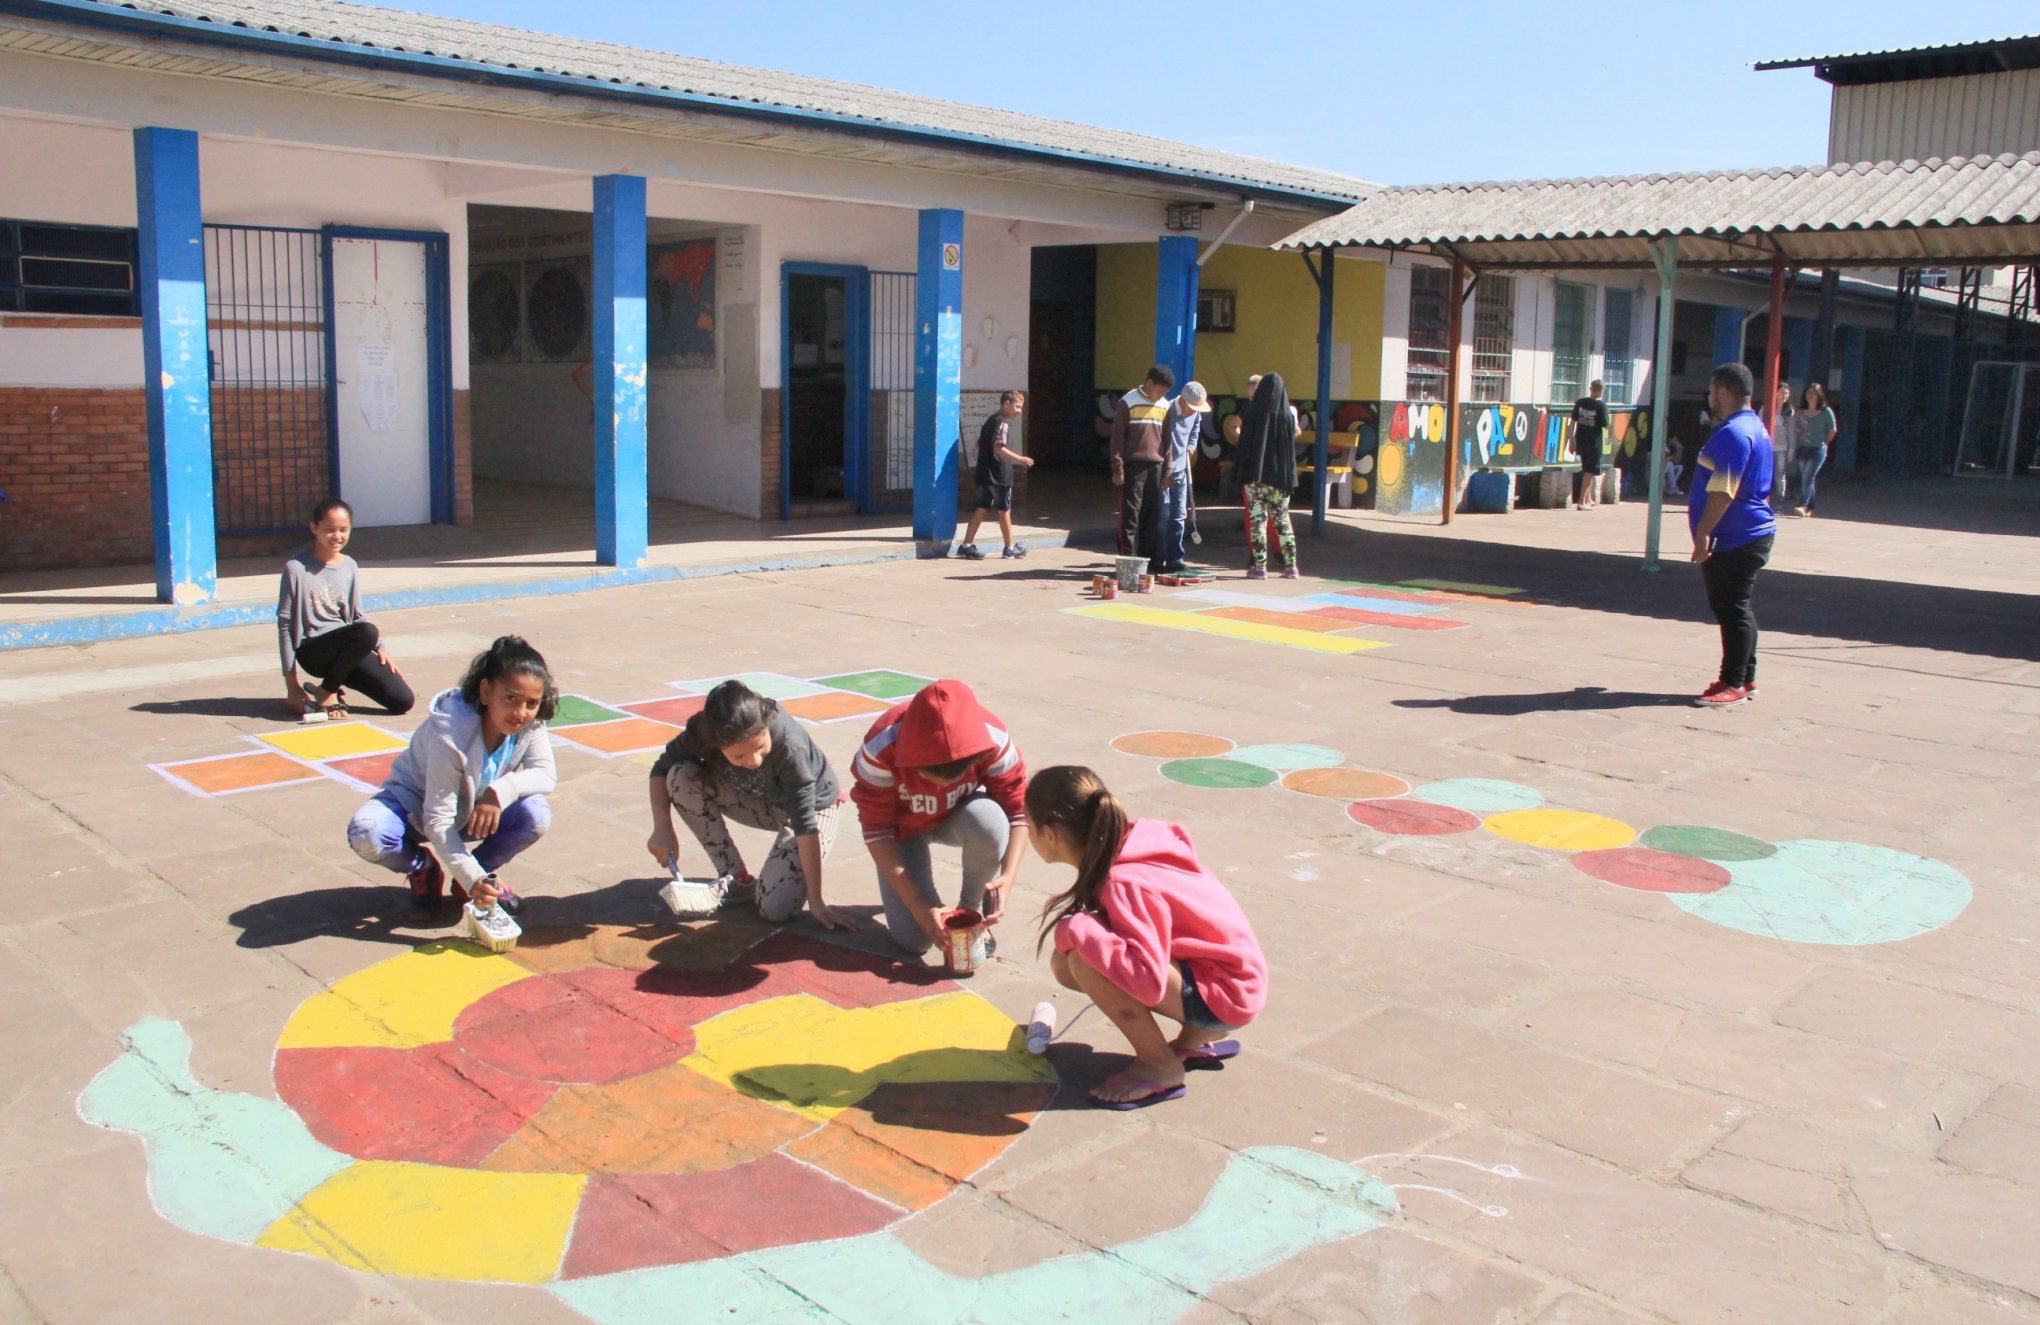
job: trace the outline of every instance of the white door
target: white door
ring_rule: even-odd
[[[428,247],[421,241],[334,237],[332,243],[333,325],[340,495],[353,506],[355,527],[427,524],[432,518],[427,309]]]

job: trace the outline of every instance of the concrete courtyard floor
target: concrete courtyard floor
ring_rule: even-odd
[[[1031,764],[1094,766],[1136,813],[1190,826],[1205,864],[1241,898],[1268,952],[1273,994],[1224,1071],[1195,1073],[1185,1099],[1131,1114],[1085,1109],[1082,1092],[1121,1061],[1124,1043],[1094,1010],[1051,1050],[1055,1104],[947,1197],[906,1218],[896,1236],[932,1267],[974,1281],[1042,1283],[1039,1314],[987,1296],[969,1319],[1058,1320],[1048,1282],[1006,1274],[1063,1260],[1096,1271],[1097,1307],[1072,1319],[1617,1324],[1627,1321],[1965,1325],[2040,1320],[2040,598],[2025,518],[1973,519],[1958,507],[1831,501],[1826,519],[1788,522],[1760,586],[1761,700],[1728,713],[1686,704],[1719,656],[1696,571],[1638,572],[1643,513],[1529,511],[1424,529],[1355,513],[1306,545],[1304,582],[1250,584],[1230,569],[1215,588],[1276,600],[1341,588],[1340,581],[1489,586],[1432,616],[1463,629],[1352,629],[1387,647],[1337,654],[1063,610],[1080,606],[1099,557],[1045,549],[1023,561],[905,563],[744,576],[417,612],[383,619],[387,642],[423,694],[452,683],[466,655],[505,630],[527,635],[554,664],[563,689],[613,704],[673,693],[667,683],[736,671],[826,677],[865,669],[965,678],[1009,725]],[[274,1058],[292,1011],[333,984],[447,930],[404,922],[392,881],[348,853],[343,829],[362,793],[332,779],[200,798],[149,767],[248,750],[248,737],[286,730],[274,711],[274,636],[258,628],[0,656],[0,1321],[581,1321],[564,1297],[530,1286],[372,1273],[174,1223],[179,1197],[131,1133],[84,1122],[78,1100],[138,1022],[173,1019],[193,1042],[191,1074],[204,1088],[274,1101]],[[563,747],[551,834],[513,866],[530,925],[615,922],[656,930],[663,915],[645,849],[645,768]],[[1105,1295],[1113,1251],[1191,1222],[1242,1151],[1286,1147],[1336,1161],[1393,1192],[1389,1211],[1350,1236],[1250,1205],[1199,1246],[1214,1259],[1259,1237],[1275,1244],[1219,1284],[1156,1270],[1145,1306]],[[1528,787],[1544,806],[1598,815],[1441,824],[1465,831],[1417,835],[1356,821],[1345,797],[1193,784],[1113,748],[1122,734],[1169,730],[1331,749],[1349,772],[1323,784],[1409,803],[1442,779]],[[966,987],[1015,1020],[1054,997],[1066,1026],[1082,1007],[1034,955],[1032,913],[1068,880],[1030,855],[998,955]],[[1664,882],[1667,857],[1613,854],[1632,830],[1699,825],[1755,840],[1715,838],[1717,863]],[[868,918],[878,899],[855,831],[846,831],[827,868],[831,896]],[[632,1320],[758,1319],[731,1300],[648,1304]],[[864,720],[817,727],[845,776]],[[876,1319],[935,1312],[897,1280]],[[798,1227],[799,1205],[763,1213]]]

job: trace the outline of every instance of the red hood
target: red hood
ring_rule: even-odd
[[[904,767],[927,767],[951,762],[990,751],[998,744],[989,729],[997,725],[966,684],[956,680],[939,680],[925,687],[910,701],[900,720],[896,751],[897,762]]]

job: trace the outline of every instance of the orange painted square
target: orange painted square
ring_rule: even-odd
[[[844,692],[835,692],[780,701],[780,706],[795,717],[814,722],[826,722],[863,715],[878,714],[891,706],[886,702],[861,695]]]
[[[555,733],[560,739],[608,754],[621,754],[663,746],[679,732],[676,726],[639,717],[575,726]]]
[[[392,751],[327,761],[327,767],[338,773],[371,787],[379,788],[387,781],[390,769],[401,751]]]
[[[202,793],[216,795],[319,779],[322,774],[280,754],[267,751],[160,767],[160,771]]]
[[[1256,624],[1328,634],[1350,629],[1350,624],[1316,617],[1308,613],[1292,613],[1234,606],[1211,609],[1200,614]]]
[[[910,1210],[924,1208],[997,1157],[1053,1097],[1055,1086],[1045,1083],[949,1082],[917,1083],[895,1082],[882,1085],[857,1105],[841,1113],[820,1131],[797,1141],[785,1151],[868,1192]]]
[[[625,711],[641,717],[678,726],[683,725],[695,713],[703,708],[707,699],[703,695],[685,695],[676,697],[643,701],[619,706]]]
[[[731,1168],[771,1153],[813,1129],[813,1122],[785,1108],[749,1098],[678,1063],[601,1087],[565,1085],[544,1108],[481,1163],[483,1169],[502,1172],[617,1173],[686,1173]]]

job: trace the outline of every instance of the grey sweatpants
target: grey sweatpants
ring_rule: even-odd
[[[942,898],[935,884],[930,846],[939,845],[962,848],[962,878],[958,907],[983,911],[985,885],[996,876],[1013,829],[1007,812],[987,794],[979,793],[964,800],[933,830],[895,843],[920,908],[939,906]],[[909,908],[882,876],[880,886],[888,929],[894,942],[911,954],[920,955],[933,947],[933,941],[923,932]]]
[[[794,833],[785,814],[765,798],[762,780],[753,770],[729,769],[718,779],[704,780],[697,765],[679,762],[668,771],[665,784],[676,811],[708,855],[717,874],[744,874],[745,865],[726,827],[725,819],[778,834],[757,877],[757,905],[763,918],[781,924],[799,914],[806,901],[806,886]],[[818,831],[821,856],[827,858],[837,830],[839,807],[831,805],[818,813]]]

